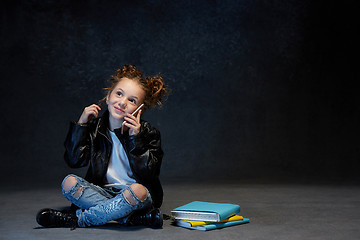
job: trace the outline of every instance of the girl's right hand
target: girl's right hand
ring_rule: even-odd
[[[88,122],[91,118],[96,117],[94,118],[98,117],[99,112],[101,109],[98,105],[94,104],[92,104],[84,109],[81,116],[80,117],[78,123],[80,124],[84,124]]]

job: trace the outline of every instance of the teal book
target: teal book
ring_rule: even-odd
[[[248,223],[250,222],[250,219],[246,218],[241,219],[243,220],[230,221],[226,222],[214,223],[206,224],[198,226],[192,226],[188,224],[183,224],[180,222],[177,223],[177,225],[182,227],[192,229],[206,231],[217,229],[219,229],[232,226]],[[181,221],[183,220],[178,220]]]
[[[235,204],[221,203],[217,203],[197,201],[192,202],[174,209],[171,211],[171,215],[174,219],[185,220],[199,221],[212,222],[219,222],[228,218],[240,212],[240,206]]]

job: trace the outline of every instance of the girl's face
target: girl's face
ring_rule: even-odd
[[[130,114],[136,110],[136,108],[144,102],[145,92],[141,86],[136,80],[132,80],[128,78],[122,78],[115,87],[112,92],[108,94],[106,101],[110,115],[109,116],[110,124],[112,129],[116,128],[120,128],[126,114],[128,113]]]

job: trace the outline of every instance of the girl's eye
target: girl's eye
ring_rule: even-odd
[[[134,99],[129,99],[129,101],[135,104],[136,104],[136,100]]]
[[[122,96],[123,95],[122,92],[118,91],[117,94],[118,96]]]

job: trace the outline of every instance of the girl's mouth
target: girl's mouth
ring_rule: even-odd
[[[125,113],[125,109],[124,111],[123,109],[116,107],[113,108],[118,112],[123,113]]]

